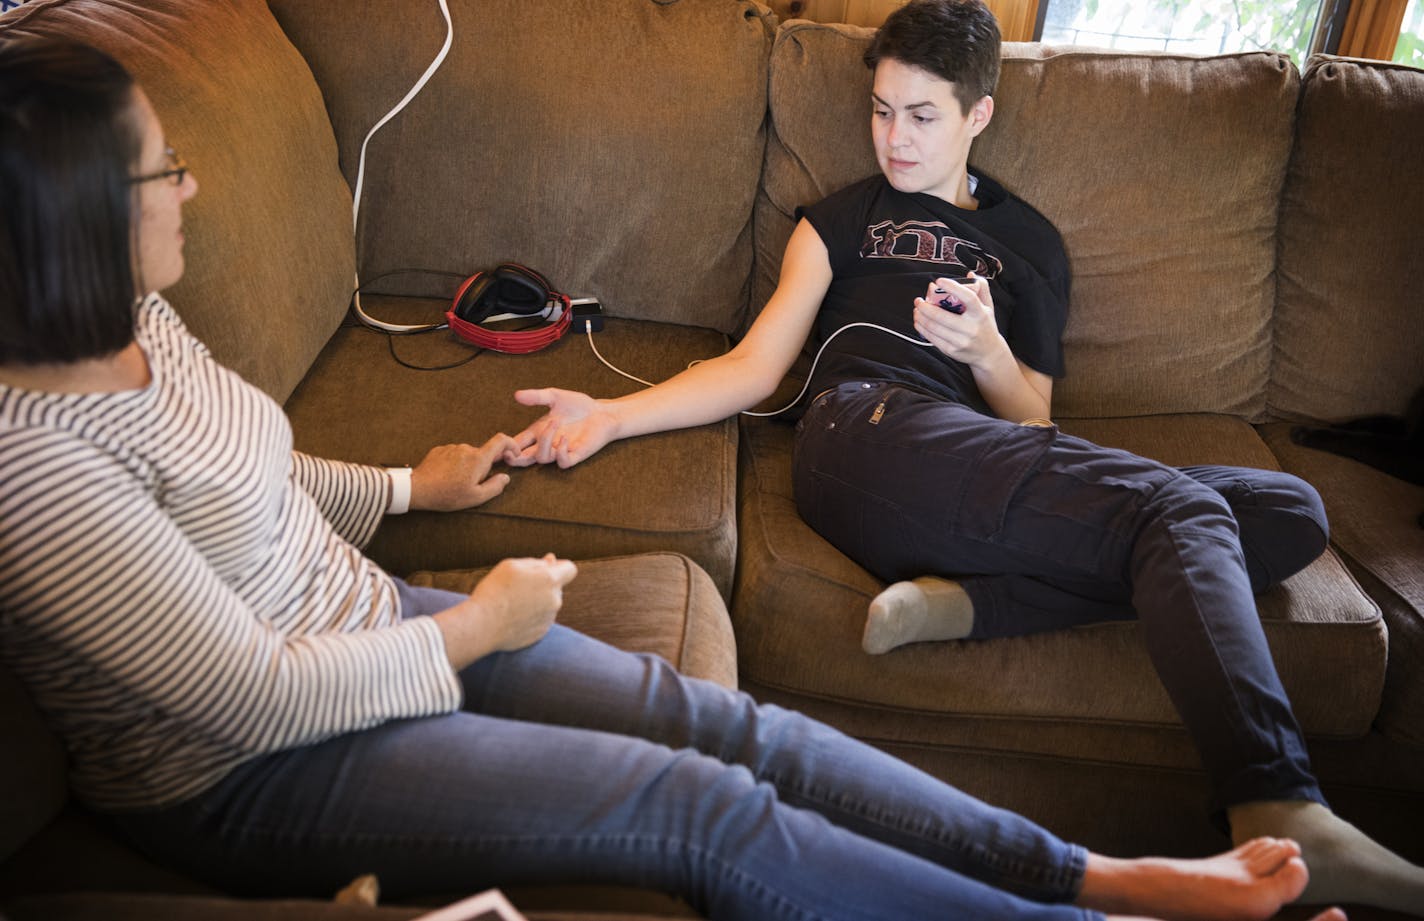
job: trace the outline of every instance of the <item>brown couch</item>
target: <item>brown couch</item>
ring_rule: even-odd
[[[469,273],[510,259],[537,267],[564,291],[600,297],[608,316],[598,350],[626,371],[656,380],[727,348],[773,287],[793,210],[875,169],[866,129],[868,30],[803,22],[780,23],[751,0],[630,0],[617,4],[452,0],[456,36],[450,58],[421,95],[369,143],[358,230],[350,208],[365,133],[424,71],[445,36],[436,2],[34,0],[0,19],[0,33],[72,33],[101,45],[134,69],[202,187],[186,209],[188,272],[168,293],[213,352],[287,405],[299,448],[384,465],[416,461],[426,445],[516,430],[535,416],[510,394],[519,386],[572,386],[603,396],[634,388],[572,335],[545,352],[481,356],[453,371],[415,371],[397,364],[445,365],[470,353],[446,334],[388,339],[346,318],[355,270],[363,280],[399,269]],[[1417,861],[1424,861],[1424,491],[1357,462],[1294,445],[1296,424],[1401,412],[1424,381],[1424,322],[1408,277],[1424,243],[1424,187],[1413,154],[1424,146],[1424,72],[1339,58],[1312,59],[1304,71],[1267,52],[1202,58],[1007,45],[995,119],[973,161],[1050,216],[1063,234],[1075,272],[1067,342],[1068,377],[1056,386],[1055,412],[1066,430],[1176,463],[1225,462],[1291,469],[1323,492],[1334,527],[1332,552],[1260,601],[1267,635],[1336,809]],[[790,498],[788,423],[738,420],[616,444],[573,470],[520,470],[503,497],[469,513],[394,517],[368,551],[394,572],[447,571],[548,550],[600,562],[585,566],[568,620],[628,647],[658,650],[680,666],[827,719],[989,799],[1108,853],[1203,853],[1224,845],[1205,819],[1197,760],[1153,674],[1134,624],[1118,622],[1025,639],[911,647],[869,658],[857,644],[866,602],[881,586],[800,523]],[[12,683],[0,683],[0,720],[20,755],[3,766],[0,911],[160,912],[151,896],[96,895],[114,890],[172,894],[171,912],[223,904],[196,884],[159,873],[64,798],[62,756]],[[368,312],[405,323],[438,320],[457,278],[406,270],[362,289]]]

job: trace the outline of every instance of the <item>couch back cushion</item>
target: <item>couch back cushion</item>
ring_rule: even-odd
[[[1063,235],[1074,277],[1065,344],[1068,375],[1055,389],[1055,415],[1117,416],[1189,411],[1227,413],[1252,418],[1262,415],[1270,356],[1270,321],[1274,295],[1275,228],[1299,78],[1294,66],[1282,55],[1259,53],[1204,58],[1060,49],[1028,44],[1006,44],[993,121],[972,150],[971,162],[1044,213]],[[868,137],[871,75],[859,60],[872,32],[858,27],[791,22],[781,26],[773,52],[770,79],[771,132],[759,209],[754,307],[764,303],[774,283],[795,209],[877,169]]]
[[[1280,239],[1279,292],[1274,365],[1269,393],[1270,412],[1278,419],[1333,421],[1374,414],[1404,414],[1412,396],[1424,386],[1424,300],[1416,274],[1424,248],[1424,184],[1419,171],[1420,150],[1424,150],[1424,70],[1386,63],[1317,56],[1306,65],[1297,124],[1297,138],[1283,194]]]
[[[350,192],[338,170],[334,138],[311,72],[273,19],[264,0],[146,0],[142,4],[115,0],[33,0],[0,21],[0,38],[21,35],[65,36],[97,46],[129,68],[152,100],[172,146],[186,159],[199,183],[199,194],[185,206],[186,274],[167,294],[190,328],[224,362],[280,400],[290,393],[345,314],[354,270],[354,243],[350,225]]]
[[[730,331],[746,310],[752,207],[763,152],[767,58],[771,33],[763,8],[746,0],[629,0],[612,13],[605,4],[532,3],[527,0],[451,0],[454,42],[440,69],[414,100],[370,140],[363,177],[358,242],[362,278],[409,267],[469,274],[510,260],[535,267],[563,292],[599,297],[611,315],[681,323]],[[335,128],[343,170],[354,189],[362,143],[373,126],[403,97],[434,59],[446,37],[446,24],[435,0],[395,3],[377,0],[324,3],[272,0],[274,14],[313,67]],[[459,280],[407,273],[376,284],[372,291],[433,297],[451,294]]]

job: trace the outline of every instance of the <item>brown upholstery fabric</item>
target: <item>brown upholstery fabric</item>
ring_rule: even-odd
[[[0,37],[27,35],[64,36],[99,46],[127,66],[153,101],[171,144],[187,161],[201,189],[185,207],[186,275],[167,295],[192,331],[224,362],[279,400],[288,395],[345,313],[353,270],[353,239],[350,227],[350,192],[337,169],[334,138],[309,68],[280,30],[263,0],[96,2],[89,0],[32,1],[0,25]]]
[[[1136,623],[1108,623],[1035,636],[992,641],[913,645],[879,657],[864,655],[858,644],[868,602],[881,585],[802,524],[789,494],[792,432],[785,424],[758,421],[744,423],[741,567],[733,609],[743,676],[748,683],[836,701],[855,701],[874,708],[909,712],[1132,725],[1178,725],[1177,717],[1147,658]],[[1367,731],[1379,705],[1386,661],[1386,638],[1377,607],[1359,591],[1338,559],[1329,554],[1259,600],[1259,609],[1281,675],[1306,732],[1322,736],[1354,737]],[[1270,453],[1244,421],[1218,415],[1074,422],[1072,433],[1179,464],[1211,462],[1274,467]]]
[[[1202,58],[1086,51],[1008,44],[992,123],[977,142],[970,161],[1043,212],[1061,231],[1073,269],[1073,291],[1065,343],[1068,372],[1055,391],[1056,415],[1089,416],[1215,411],[1255,418],[1262,413],[1269,362],[1276,214],[1291,137],[1291,119],[1299,78],[1285,56],[1261,53]],[[763,197],[758,200],[753,309],[759,309],[773,287],[795,209],[877,169],[868,137],[870,74],[859,61],[871,31],[856,27],[790,22],[779,30],[770,65],[772,132],[768,140]]]
[[[345,905],[327,901],[287,899],[261,900],[189,896],[185,897],[119,893],[83,893],[30,898],[4,905],[6,917],[13,921],[409,921],[434,910],[430,907]],[[621,910],[599,911],[546,910],[523,912],[531,921],[652,921],[673,916],[666,912],[647,914]],[[521,903],[510,900],[518,908]]]
[[[116,836],[107,821],[72,802],[14,855],[0,864],[0,905],[13,898],[48,893],[90,891],[117,891],[198,894],[215,894],[212,888],[152,862]]]
[[[1181,727],[1144,727],[1055,719],[978,717],[885,708],[795,694],[746,681],[744,689],[763,700],[798,710],[833,724],[998,807],[1011,809],[1044,825],[1059,836],[1104,853],[1202,855],[1222,851],[1224,838],[1204,819],[1208,785],[1195,750]]]
[[[734,690],[737,686],[736,645],[724,604],[706,573],[687,557],[671,553],[652,553],[578,562],[579,574],[564,590],[564,603],[557,618],[560,623],[626,650],[659,654],[685,675],[716,681]],[[408,580],[412,585],[432,586],[468,594],[488,569],[414,573]]]
[[[1415,282],[1424,241],[1424,183],[1419,182],[1418,153],[1424,146],[1424,72],[1402,65],[1318,56],[1309,61],[1303,81],[1296,140],[1281,205],[1279,293],[1275,331],[1275,359],[1268,397],[1272,416],[1279,419],[1341,420],[1380,413],[1403,414],[1411,396],[1424,386],[1424,301]]]
[[[428,909],[409,907],[372,907],[341,905],[328,901],[286,899],[280,900],[235,899],[218,896],[184,896],[97,892],[30,897],[4,905],[5,915],[11,921],[174,921],[406,921],[417,917]]]
[[[43,723],[24,688],[8,669],[0,668],[0,736],[6,754],[0,758],[0,789],[5,792],[0,798],[0,861],[4,861],[60,812],[67,799],[64,753],[61,744]]]
[[[537,467],[512,470],[512,481],[503,494],[477,509],[456,513],[414,513],[386,518],[367,553],[397,575],[417,569],[446,569],[491,564],[506,556],[554,553],[574,559],[667,549],[687,554],[707,570],[723,593],[730,594],[736,539],[735,507],[737,435],[735,420],[618,442],[573,468]],[[516,433],[542,413],[514,402],[513,391],[523,387],[560,387],[613,397],[639,388],[600,364],[583,336],[570,335],[546,350],[526,355],[483,354],[459,368],[425,373],[400,367],[390,355],[385,335],[356,327],[338,332],[286,406],[299,449],[321,456],[388,465],[416,464],[431,445],[454,442],[481,443],[498,431]],[[726,337],[707,330],[614,318],[596,335],[599,351],[613,364],[653,381],[669,377],[694,360],[726,352]],[[392,347],[407,362],[428,366],[446,364],[471,355],[471,347],[444,333],[396,339]],[[373,297],[366,307],[405,323],[440,315],[440,303]]]
[[[359,244],[363,276],[412,265],[470,273],[508,260],[535,266],[563,291],[598,296],[613,315],[733,330],[745,311],[752,205],[762,160],[768,30],[759,7],[745,0],[638,0],[620,5],[615,16],[600,4],[541,4],[515,0],[457,0],[450,4],[456,35],[448,60],[414,102],[375,137],[368,150]],[[372,0],[334,4],[274,0],[273,11],[309,61],[322,88],[341,149],[341,166],[354,187],[360,145],[371,127],[405,94],[442,46],[446,27],[435,3],[412,6]],[[428,280],[401,277],[381,289],[402,294],[437,295]]]
[[[1344,457],[1293,444],[1287,423],[1264,426],[1262,435],[1285,469],[1315,484],[1323,497],[1330,520],[1332,543],[1381,607],[1389,636],[1389,667],[1378,725],[1387,736],[1424,747],[1424,615],[1424,573],[1419,562],[1424,558],[1424,489]]]

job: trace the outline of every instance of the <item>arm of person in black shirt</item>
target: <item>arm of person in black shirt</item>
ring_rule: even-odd
[[[517,449],[505,455],[506,463],[516,466],[552,462],[566,468],[583,460],[612,441],[643,434],[711,423],[750,407],[772,394],[803,347],[832,278],[828,252],[817,231],[804,219],[798,223],[787,246],[777,289],[744,337],[730,352],[700,363],[651,388],[613,400],[599,400],[582,393],[551,388],[519,391],[514,395],[521,404],[546,406],[550,411],[514,437]]]

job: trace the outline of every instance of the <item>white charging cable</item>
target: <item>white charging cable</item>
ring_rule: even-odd
[[[770,417],[782,414],[795,406],[805,395],[824,351],[831,342],[842,333],[853,328],[862,327],[877,330],[899,338],[917,346],[930,347],[932,343],[912,337],[894,330],[875,324],[863,321],[858,321],[841,327],[833,332],[818,349],[801,390],[789,403],[779,409],[765,412],[743,411],[739,414],[755,417]],[[652,388],[654,383],[635,376],[614,366],[603,357],[594,344],[591,327],[586,326],[585,330],[588,336],[589,344],[598,360],[611,370],[628,379]],[[688,364],[688,369],[700,363],[704,360],[700,359]]]
[[[364,168],[367,146],[373,137],[385,124],[406,107],[409,103],[424,87],[445,60],[453,44],[453,24],[448,6],[447,0],[438,0],[447,28],[445,41],[435,58],[408,93],[383,117],[369,131],[362,144],[359,157],[357,175],[353,197],[353,235],[357,231],[360,205],[364,180]],[[408,325],[383,322],[372,317],[363,310],[360,300],[359,272],[356,277],[352,305],[357,317],[367,326],[393,333],[405,333],[420,332],[444,328],[447,324],[443,323],[416,325]]]
[[[430,65],[403,98],[372,127],[364,139],[360,151],[352,206],[353,235],[359,229],[359,212],[364,182],[364,171],[367,148],[375,134],[406,107],[425,86],[444,62],[453,44],[453,24],[447,0],[438,0],[447,31],[445,41]],[[863,327],[879,330],[919,346],[931,346],[929,342],[868,322],[856,322],[843,326],[832,333],[818,349],[801,390],[793,400],[782,408],[768,412],[742,411],[742,416],[769,417],[784,413],[796,405],[805,394],[824,350],[838,335],[852,328]],[[389,323],[375,319],[365,312],[360,303],[360,281],[358,272],[355,278],[352,306],[358,318],[367,326],[393,333],[423,332],[445,328],[447,323],[411,325]],[[585,330],[591,348],[600,362],[621,376],[649,387],[656,386],[652,383],[623,371],[610,363],[601,355],[593,341],[591,324],[585,324]],[[579,298],[572,303],[593,303],[593,298]]]
[[[833,332],[818,349],[801,390],[789,403],[777,410],[765,412],[744,411],[740,414],[755,417],[772,417],[788,411],[798,403],[805,395],[813,378],[815,369],[826,347],[840,334],[853,328],[862,327],[878,330],[904,340],[912,344],[924,347],[931,347],[932,343],[912,337],[894,330],[872,323],[861,321],[845,325]]]
[[[654,387],[654,383],[635,376],[619,369],[604,358],[594,343],[591,325],[586,323],[585,330],[589,344],[594,354],[598,359],[602,363],[611,370],[620,375],[628,379],[644,385],[648,387]]]

